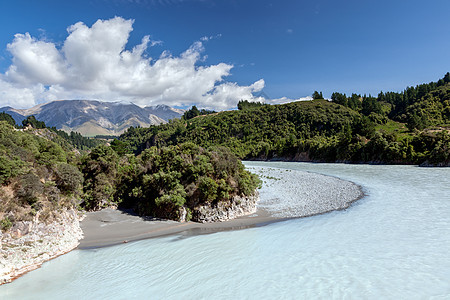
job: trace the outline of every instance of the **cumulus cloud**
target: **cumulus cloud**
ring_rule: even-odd
[[[162,42],[153,40],[148,36],[143,36],[141,43],[127,50],[129,36],[133,29],[133,20],[127,20],[120,17],[116,17],[108,20],[99,20],[90,27],[80,22],[68,27],[68,35],[61,48],[51,42],[33,37],[29,33],[15,35],[13,41],[6,46],[12,57],[12,63],[4,74],[0,74],[0,106],[29,107],[33,105],[58,99],[97,99],[107,101],[127,100],[142,106],[164,104],[179,106],[187,106],[195,104],[205,108],[222,110],[234,107],[239,100],[244,99],[255,101],[260,100],[252,95],[265,87],[262,78],[249,86],[241,86],[235,83],[225,81],[234,65],[223,63],[212,65],[198,65],[203,59],[204,46],[202,42],[221,36],[204,37],[178,56],[173,55],[166,51],[156,58],[148,57],[148,47]]]

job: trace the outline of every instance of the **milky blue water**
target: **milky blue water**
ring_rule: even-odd
[[[42,268],[25,275],[14,282],[0,287],[0,299],[254,299],[435,299],[450,299],[450,168],[420,168],[412,166],[381,166],[361,165],[251,162],[247,165],[261,165],[311,171],[340,177],[360,184],[368,195],[346,210],[307,218],[286,221],[249,229],[194,236],[185,234],[153,239],[93,250],[77,250],[44,264]]]

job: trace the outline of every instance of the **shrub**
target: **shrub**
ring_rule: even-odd
[[[6,231],[10,229],[12,227],[12,223],[10,219],[8,218],[10,217],[6,217],[0,221],[0,226],[2,231]]]
[[[83,181],[83,176],[81,172],[75,166],[63,163],[58,166],[56,173],[57,178],[56,183],[59,189],[64,192],[72,193],[78,190],[81,185]]]
[[[29,174],[22,175],[19,182],[16,186],[16,196],[30,205],[32,205],[38,201],[38,197],[43,194],[44,187],[39,178],[39,177],[32,173],[27,173]]]

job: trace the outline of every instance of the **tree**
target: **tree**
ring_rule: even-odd
[[[348,106],[348,101],[346,95],[344,94],[338,93],[336,92],[332,94],[331,98],[334,103],[340,104],[344,106]]]
[[[237,105],[238,110],[244,110],[254,108],[258,108],[267,104],[265,104],[261,102],[251,102],[247,100],[240,100]]]
[[[117,153],[112,148],[105,145],[100,145],[92,150],[89,154],[82,159],[81,169],[85,179],[84,188],[84,197],[85,201],[83,205],[86,209],[91,210],[109,206],[115,204],[113,199],[116,189],[117,173],[119,157]]]
[[[30,205],[37,203],[38,199],[43,193],[43,185],[40,180],[38,176],[32,173],[29,173],[22,176],[21,177],[19,182],[16,186],[16,194],[18,198],[24,201]]]
[[[186,120],[191,119],[195,117],[200,115],[200,112],[196,106],[194,105],[192,108],[184,113],[183,118]]]
[[[362,106],[362,113],[367,116],[371,114],[372,112],[378,114],[383,114],[381,105],[375,98],[368,96],[370,97],[363,97]]]
[[[450,83],[450,72],[447,72],[444,77],[443,80],[445,83]]]
[[[4,121],[8,122],[11,126],[15,126],[16,124],[15,120],[12,117],[12,116],[4,112],[1,112],[0,115],[0,121]]]
[[[314,100],[319,99],[324,99],[322,92],[318,93],[320,92],[314,91],[314,94],[313,92],[312,96]]]
[[[58,166],[56,173],[57,177],[56,182],[60,190],[69,193],[77,191],[81,185],[83,181],[83,177],[81,173],[78,168],[69,164],[63,163]]]
[[[23,126],[26,127],[30,125],[31,126],[36,129],[39,129],[46,128],[45,122],[37,120],[34,115],[32,115],[26,118],[26,119],[22,121]]]

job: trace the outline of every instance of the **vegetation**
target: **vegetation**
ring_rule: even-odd
[[[237,107],[240,110],[247,110],[249,109],[260,108],[261,106],[268,105],[261,102],[251,102],[247,100],[242,100],[238,102]]]
[[[83,207],[87,209],[97,209],[107,206],[115,205],[134,208],[140,215],[149,215],[178,220],[184,218],[196,220],[198,208],[202,205],[214,206],[221,202],[231,203],[232,197],[236,195],[252,195],[259,184],[258,178],[245,170],[241,162],[226,148],[218,147],[208,151],[192,143],[185,143],[179,145],[159,148],[153,147],[147,149],[137,156],[130,154],[125,154],[120,157],[111,147],[99,146],[83,159],[82,170],[85,178]]]
[[[101,139],[90,138],[82,136],[80,133],[72,131],[68,133],[62,130],[58,130],[54,127],[50,127],[49,129],[54,132],[60,137],[71,144],[74,147],[79,150],[87,150],[95,147],[101,144],[104,144],[104,141],[100,140]]]
[[[5,121],[12,126],[16,126],[16,123],[12,116],[4,112],[1,112],[0,115],[0,121]]]
[[[448,164],[448,133],[450,126],[450,93],[449,74],[437,82],[408,88],[403,93],[382,93],[376,98],[371,96],[352,94],[349,98],[345,94],[333,93],[331,102],[322,99],[321,93],[315,92],[313,96],[317,100],[291,103],[280,105],[268,105],[243,101],[238,102],[239,111],[228,111],[192,119],[173,120],[167,124],[145,128],[131,128],[120,137],[120,141],[128,145],[128,152],[139,153],[152,146],[160,147],[174,145],[185,142],[192,142],[206,148],[220,145],[227,147],[237,156],[242,159],[270,159],[279,157],[286,159],[324,161],[328,162],[339,161],[352,162],[433,164],[444,165]]]
[[[313,100],[315,100],[324,99],[322,92],[318,93],[320,92],[315,91],[312,95]]]
[[[61,146],[67,150],[68,149],[74,147],[79,150],[87,150],[94,147],[104,143],[104,141],[96,139],[88,138],[83,136],[79,133],[71,131],[70,134],[62,130],[59,130],[54,127],[47,127],[45,122],[37,120],[32,114],[22,121],[22,128],[29,129],[42,129],[47,128],[56,134],[52,138],[49,134],[47,137],[53,140]],[[14,123],[11,124],[11,121],[8,121],[13,127],[15,124],[14,119],[9,115],[3,112],[4,115],[8,116]],[[2,117],[0,114],[0,121]]]
[[[188,120],[194,118],[198,116],[212,114],[216,113],[215,111],[203,109],[199,110],[196,106],[192,106],[192,108],[191,109],[186,111],[182,117],[183,119]]]
[[[353,94],[350,98],[343,94],[337,93],[333,93],[332,98],[333,102],[340,104],[367,115],[374,113],[390,119],[394,121],[405,123],[409,130],[417,129],[421,130],[431,126],[446,125],[450,125],[450,73],[447,73],[444,77],[436,82],[431,82],[427,84],[422,84],[415,87],[408,87],[403,91],[399,93],[393,92],[379,93],[378,97],[364,96]]]
[[[32,116],[29,116],[25,119],[22,122],[23,127],[27,127],[30,126],[33,128],[37,129],[41,129],[46,128],[45,122],[36,120],[35,116],[31,115]]]
[[[27,221],[37,218],[43,222],[55,220],[60,210],[66,208],[79,208],[87,210],[95,210],[112,206],[133,207],[139,214],[181,220],[196,220],[199,207],[203,205],[231,204],[232,198],[237,195],[242,196],[253,194],[259,183],[258,178],[245,170],[242,164],[228,149],[219,147],[208,150],[191,143],[187,143],[169,147],[147,149],[137,156],[130,153],[128,144],[117,140],[112,141],[110,147],[102,143],[83,156],[69,143],[58,134],[45,127],[44,123],[32,118],[25,122],[27,129],[17,129],[10,125],[7,116],[0,122],[0,225],[2,230],[9,230],[16,222]]]
[[[18,131],[6,121],[0,121],[0,214],[1,226],[3,230],[9,229],[15,222],[32,219],[37,215],[40,221],[53,220],[60,209],[65,208],[75,207],[79,201],[82,176],[79,170],[73,166],[73,156],[56,143],[35,134],[30,131]]]

